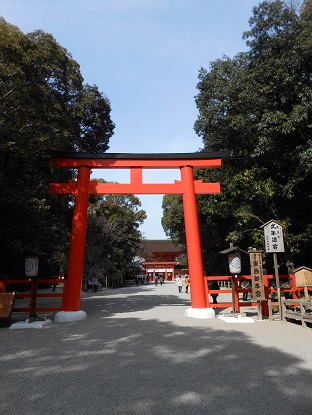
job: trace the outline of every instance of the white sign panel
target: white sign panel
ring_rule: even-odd
[[[271,253],[284,252],[283,230],[281,225],[276,222],[272,221],[271,221],[266,225],[264,227],[265,245],[265,249],[267,253]]]

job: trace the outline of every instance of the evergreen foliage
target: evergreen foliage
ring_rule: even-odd
[[[253,15],[250,19],[250,29],[243,36],[249,49],[244,53],[240,53],[232,59],[226,56],[211,63],[209,70],[201,68],[198,77],[196,103],[199,114],[194,126],[196,133],[203,139],[203,151],[234,150],[235,158],[216,171],[199,171],[195,176],[209,182],[216,181],[221,183],[221,195],[198,195],[198,209],[205,270],[211,275],[226,272],[227,264],[221,266],[219,253],[231,241],[246,250],[251,247],[264,248],[264,238],[259,229],[261,225],[272,219],[276,220],[285,226],[286,254],[280,256],[280,262],[284,262],[286,272],[300,265],[312,266],[311,246],[312,242],[312,141],[311,137],[312,119],[312,0],[304,1],[299,11],[283,1],[263,2],[253,9]],[[177,208],[178,196],[166,196],[164,200],[163,226],[167,234],[184,242],[183,214]]]
[[[39,262],[39,272],[46,277],[58,271],[61,266],[66,266],[72,214],[72,197],[49,196],[49,182],[63,182],[73,178],[76,172],[53,169],[49,168],[47,160],[53,151],[105,152],[108,148],[109,140],[113,134],[114,125],[110,117],[110,102],[96,87],[84,84],[79,65],[72,57],[68,51],[59,45],[51,35],[39,30],[26,35],[16,27],[0,18],[0,217],[0,259],[1,275],[16,278],[24,276],[24,256],[26,251],[36,248],[47,254],[46,259]]]
[[[94,274],[101,280],[106,277],[109,284],[118,285],[124,281],[133,271],[132,267],[133,261],[139,250],[142,235],[138,228],[146,218],[146,214],[144,210],[140,210],[141,202],[135,195],[105,195],[103,196],[91,196],[89,202],[84,269],[84,274],[86,278]],[[103,179],[98,179],[98,182],[104,182]]]

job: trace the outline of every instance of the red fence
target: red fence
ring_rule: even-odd
[[[245,293],[252,293],[251,282],[252,277],[249,275],[238,275],[234,282],[234,287],[230,289],[209,290],[208,286],[209,282],[214,281],[222,282],[222,281],[230,283],[232,282],[232,276],[206,276],[204,277],[207,282],[205,285],[207,297],[207,306],[213,308],[227,308],[233,306],[233,302],[223,302],[216,304],[210,303],[210,298],[211,294],[233,294],[236,311],[239,311],[241,306],[255,306],[259,303],[255,301],[240,301],[240,294]],[[293,274],[279,275],[280,283],[280,291],[282,295],[289,293],[290,298],[298,299],[303,288],[297,287],[295,277]],[[275,283],[275,275],[263,275],[265,298],[267,299],[261,302],[263,315],[267,316],[269,315],[268,308],[268,301],[270,298],[270,294],[277,293],[276,287],[272,287],[270,282]],[[250,288],[246,289],[240,288],[240,282],[244,281],[245,280],[250,281]]]
[[[15,280],[0,280],[0,291],[5,291],[5,286],[14,284],[28,286],[27,292],[16,292],[16,299],[29,298],[29,307],[15,305],[13,312],[28,312],[31,318],[33,316],[34,310],[40,312],[57,312],[62,310],[62,307],[38,307],[35,303],[37,298],[52,298],[59,297],[63,298],[64,285],[66,284],[66,279],[57,278],[59,279],[40,279],[37,281],[33,279]],[[223,309],[234,306],[232,302],[219,302],[216,304],[210,303],[210,298],[211,294],[234,294],[235,308],[238,312],[241,306],[255,306],[259,303],[255,301],[240,301],[240,293],[252,293],[251,282],[252,277],[249,275],[239,275],[235,280],[233,292],[232,288],[224,289],[224,287],[217,290],[209,290],[208,283],[212,281],[217,281],[222,284],[222,282],[229,285],[232,281],[232,276],[206,276],[204,277],[207,282],[205,285],[207,300],[207,307]],[[294,274],[279,275],[281,284],[280,291],[282,295],[289,293],[289,297],[293,299],[298,299],[303,288],[297,287]],[[268,316],[268,301],[272,293],[277,293],[276,287],[270,286],[270,282],[275,282],[275,275],[263,275],[265,295],[266,300],[262,301],[262,311],[263,315]],[[62,284],[62,291],[58,292],[37,292],[35,284],[45,284],[49,285]],[[246,289],[240,288],[240,282],[246,280],[250,282],[250,288]]]
[[[16,299],[20,299],[29,298],[29,305],[25,307],[26,306],[18,306],[16,302],[12,312],[28,312],[30,317],[34,317],[36,315],[36,311],[41,312],[57,312],[62,310],[62,307],[41,307],[36,305],[37,298],[52,298],[59,297],[63,298],[64,285],[66,284],[66,280],[60,278],[54,279],[41,279],[37,280],[32,278],[33,279],[28,279],[4,280],[0,280],[0,291],[5,291],[7,286],[16,285],[25,287],[25,292],[21,292],[16,290],[10,290],[16,292]],[[37,285],[56,285],[60,283],[62,287],[62,291],[58,292],[49,292],[43,293],[37,291]]]

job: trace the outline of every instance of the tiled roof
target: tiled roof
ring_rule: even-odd
[[[144,257],[144,252],[147,253],[151,254],[156,253],[174,253],[179,254],[181,251],[179,246],[175,245],[174,245],[172,241],[168,239],[169,240],[142,240],[141,244],[142,252],[142,253]],[[146,253],[145,256],[147,256]]]

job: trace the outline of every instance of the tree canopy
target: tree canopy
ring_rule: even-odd
[[[95,274],[100,279],[107,276],[108,283],[116,285],[123,281],[131,274],[133,261],[138,252],[142,236],[139,227],[147,217],[145,211],[140,209],[141,203],[139,199],[133,195],[106,195],[102,196],[91,196],[88,211],[87,231],[85,255],[84,272],[85,278],[90,277],[91,273]],[[104,179],[98,179],[98,182],[104,182]]]
[[[1,273],[17,277],[20,272],[23,277],[23,256],[25,251],[37,247],[49,254],[50,262],[49,267],[43,272],[53,272],[53,268],[59,268],[67,252],[71,219],[71,197],[57,197],[49,195],[48,188],[49,182],[62,181],[74,178],[75,172],[69,171],[51,170],[46,159],[55,151],[105,152],[109,147],[109,141],[113,134],[114,124],[110,117],[110,103],[107,97],[100,92],[97,87],[84,84],[79,65],[72,57],[68,51],[57,43],[53,36],[40,30],[25,35],[17,28],[0,18],[0,190],[1,194],[0,211],[0,221]]]
[[[253,16],[249,19],[250,30],[243,34],[248,50],[238,54],[232,59],[225,56],[210,63],[209,70],[201,68],[198,77],[198,93],[195,99],[199,114],[194,126],[196,133],[203,139],[203,151],[234,150],[235,158],[215,171],[199,171],[196,177],[209,181],[220,181],[222,194],[212,196],[198,195],[198,209],[205,270],[210,273],[225,272],[220,263],[219,252],[231,241],[247,250],[251,247],[264,248],[264,238],[259,227],[273,218],[285,226],[286,255],[280,257],[288,269],[301,265],[312,266],[311,250],[312,236],[312,142],[311,138],[312,116],[312,18],[312,0],[304,1],[299,11],[290,5],[278,0],[270,2],[264,1],[253,9]],[[184,242],[183,218],[180,211],[176,217],[178,196],[164,197],[163,225],[167,234]]]

